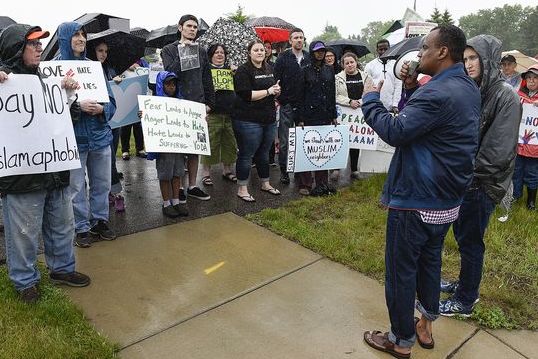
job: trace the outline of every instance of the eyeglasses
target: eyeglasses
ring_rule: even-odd
[[[30,40],[26,42],[27,46],[30,46],[34,48],[42,47],[42,42],[38,40]]]

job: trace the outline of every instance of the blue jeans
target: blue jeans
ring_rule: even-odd
[[[108,221],[109,217],[109,208],[108,195],[111,189],[111,150],[109,146],[99,149],[80,153],[81,169],[76,169],[71,171],[70,188],[72,195],[75,224],[76,233],[88,232],[92,226],[96,224],[98,220]],[[88,176],[89,198],[86,192],[86,168]]]
[[[274,139],[276,130],[276,123],[266,124],[237,120],[233,120],[233,128],[237,142],[238,148],[238,154],[236,164],[236,173],[238,185],[247,185],[253,159],[261,181],[265,182],[269,181],[270,174],[269,165],[269,149]]]
[[[459,283],[454,298],[467,306],[472,305],[479,295],[479,288],[482,276],[485,245],[483,240],[486,229],[488,225],[490,216],[495,207],[495,203],[485,192],[482,188],[468,189],[465,194],[463,202],[460,208],[458,219],[453,223],[453,230],[455,238],[458,244],[461,258],[461,265],[459,279]]]
[[[279,164],[280,168],[287,169],[287,163],[289,132],[289,128],[293,128],[295,123],[295,112],[291,104],[290,104],[280,106],[279,117],[279,125],[278,129],[279,145]]]
[[[51,272],[70,273],[75,270],[75,259],[73,250],[74,224],[70,193],[68,187],[63,189],[43,190],[20,194],[8,194],[3,197],[3,213],[7,260],[9,276],[15,287],[19,291],[32,287],[40,281],[40,274],[36,266],[39,238],[42,233],[44,244],[44,252],[47,266]]]
[[[514,185],[513,197],[517,199],[521,198],[523,194],[523,187],[524,183],[529,189],[538,189],[538,158],[527,157],[523,156],[517,155],[513,177],[513,187]]]
[[[435,225],[422,222],[418,212],[411,210],[403,210],[389,209],[386,232],[385,267],[385,295],[391,323],[391,329],[389,333],[389,341],[403,347],[411,347],[416,341],[414,319],[415,294],[418,298],[417,309],[429,320],[434,321],[439,316],[439,308],[441,260],[441,252],[445,236],[451,224]]]

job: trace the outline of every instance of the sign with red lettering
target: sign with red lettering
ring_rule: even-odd
[[[374,131],[366,122],[363,114],[360,108],[356,109],[352,109],[351,107],[337,106],[337,113],[338,115],[337,120],[339,124],[348,126],[349,132],[349,148],[372,150],[377,150],[378,138],[377,134]]]

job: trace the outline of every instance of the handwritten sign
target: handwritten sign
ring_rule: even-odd
[[[339,124],[346,125],[349,131],[349,147],[357,149],[377,150],[378,136],[371,127],[367,125],[362,112],[360,108],[356,109],[352,109],[351,107],[337,106],[337,120]]]
[[[116,110],[113,117],[109,122],[110,128],[117,128],[141,121],[138,116],[138,95],[144,95],[147,93],[148,73],[147,75],[126,78],[118,84],[113,81],[108,81],[114,98],[116,102]]]
[[[220,90],[225,90],[234,91],[233,75],[231,69],[211,69],[213,83],[215,91]]]
[[[538,108],[532,104],[522,104],[523,110],[522,119],[520,124],[519,131],[518,143],[523,144],[538,145]]]
[[[143,112],[142,120],[142,124],[145,146],[147,152],[197,154],[210,155],[210,148],[207,123],[205,119],[206,115],[206,109],[204,104],[186,100],[180,100],[176,98],[151,96],[138,96],[139,109]]]
[[[436,23],[430,22],[408,21],[405,24],[405,38],[416,37],[426,35],[434,28],[439,25]]]
[[[289,128],[289,141],[287,165],[288,172],[299,172],[334,169],[345,168],[347,164],[349,149],[349,143],[347,140],[347,126],[343,125],[334,126],[330,125],[327,126],[317,126]]]
[[[97,61],[42,61],[39,66],[41,73],[46,77],[50,77],[63,79],[66,76],[71,77],[80,84],[80,89],[76,91],[78,97],[78,101],[87,100],[94,100],[100,103],[109,103],[109,96],[107,86],[101,63]]]
[[[36,75],[20,75],[10,74],[7,81],[0,85],[0,177],[15,175],[55,172],[72,169],[80,168],[79,154],[73,129],[66,93],[61,87],[61,80],[56,78],[44,79],[44,88]]]

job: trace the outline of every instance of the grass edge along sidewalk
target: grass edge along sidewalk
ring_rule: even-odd
[[[41,298],[36,304],[26,304],[21,302],[7,275],[7,266],[1,265],[0,273],[0,358],[42,359],[89,358],[95,359],[108,358],[116,358],[119,347],[97,332],[63,290],[51,284],[48,278],[46,269],[41,265],[39,267],[42,277],[40,286]]]
[[[365,180],[355,182],[348,188],[342,190],[336,196],[321,198],[306,198],[292,202],[278,209],[266,209],[259,213],[246,216],[252,221],[333,260],[381,281],[384,277],[384,252],[386,211],[380,207],[378,201],[385,175],[376,175]],[[476,307],[472,317],[478,324],[491,329],[538,329],[538,225],[538,212],[529,212],[520,201],[514,207],[508,221],[503,223],[496,220],[501,214],[501,210],[497,210],[493,213],[485,236],[486,248],[484,271],[480,292],[480,302]],[[443,250],[443,278],[454,280],[458,277],[460,259],[456,243],[450,229]]]

